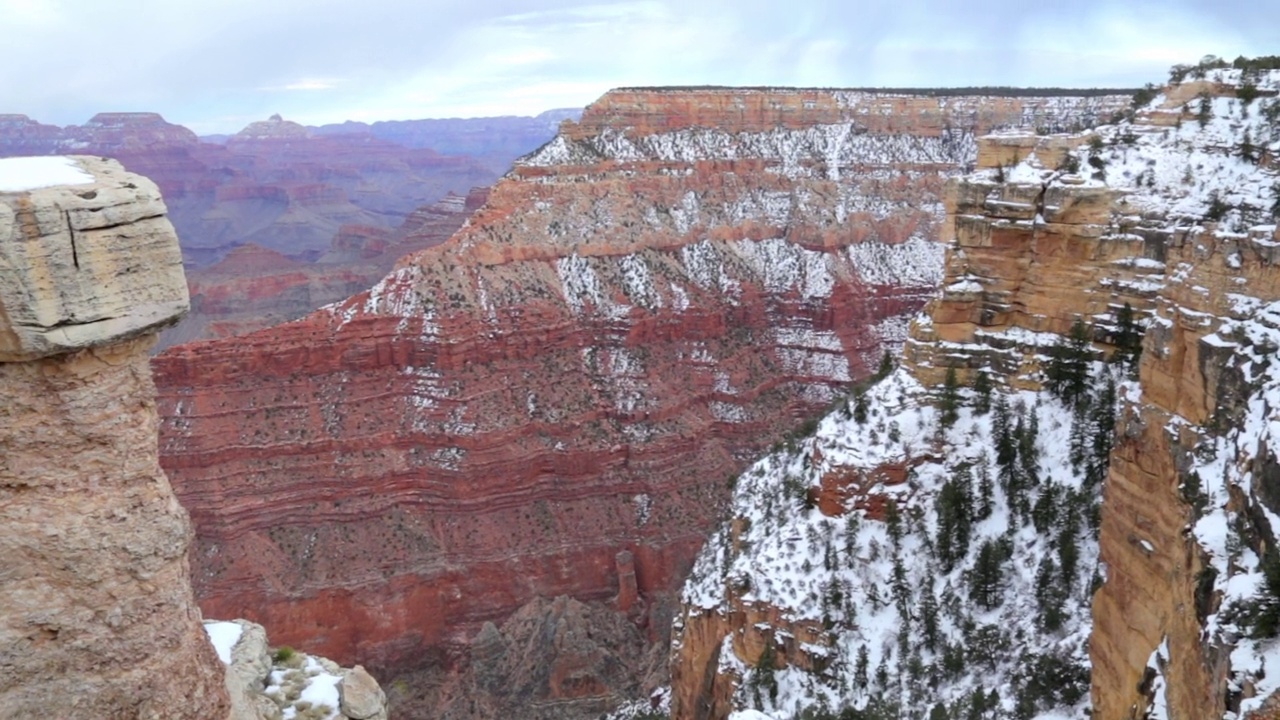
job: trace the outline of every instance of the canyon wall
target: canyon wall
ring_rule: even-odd
[[[0,160],[0,395],[0,522],[5,528],[0,546],[0,707],[8,718],[226,718],[230,709],[222,670],[202,629],[190,582],[187,549],[192,539],[191,525],[158,464],[156,405],[147,352],[159,328],[177,321],[187,306],[180,251],[156,185],[111,161],[86,156]]]
[[[817,425],[815,434],[765,458],[738,479],[731,515],[704,550],[683,593],[672,657],[672,717],[718,720],[751,708],[785,719],[806,708],[824,718],[851,707],[867,713],[966,716],[997,710],[1017,716],[1192,719],[1273,717],[1279,680],[1266,670],[1280,660],[1271,614],[1276,605],[1274,416],[1280,385],[1269,359],[1280,339],[1274,308],[1280,294],[1275,266],[1280,193],[1274,168],[1280,145],[1280,72],[1207,69],[1204,79],[1165,87],[1129,121],[1077,136],[995,135],[978,143],[979,170],[948,189],[946,235],[952,242],[941,294],[912,327],[901,369],[868,386]],[[1074,341],[1091,363],[1087,405],[1063,400],[1062,359]],[[1067,557],[1093,580],[1058,582]],[[952,552],[957,517],[965,517],[963,552]],[[1011,406],[1020,447],[1005,452]],[[1132,359],[1135,328],[1146,328],[1139,361]],[[979,582],[995,563],[995,587]],[[1102,419],[1118,410],[1114,431]],[[979,391],[981,375],[996,389]]]
[[[163,462],[197,527],[195,588],[206,612],[264,621],[279,639],[409,678],[416,668],[443,669],[444,679],[414,681],[413,716],[486,717],[495,713],[591,713],[641,689],[607,670],[615,662],[645,663],[641,653],[607,657],[588,649],[564,667],[575,682],[534,683],[534,696],[502,705],[503,680],[474,678],[476,648],[547,645],[505,620],[520,607],[578,617],[588,610],[535,604],[560,595],[612,606],[638,628],[640,645],[663,644],[672,608],[669,593],[681,582],[729,492],[727,482],[752,458],[830,402],[904,339],[907,321],[933,293],[940,278],[943,181],[973,160],[977,134],[1008,125],[1085,126],[1127,104],[1128,97],[968,97],[804,90],[677,89],[612,91],[497,184],[487,202],[448,243],[408,257],[370,290],[292,323],[238,338],[174,347],[153,361],[161,393]],[[499,699],[481,709],[463,688],[493,688]]]

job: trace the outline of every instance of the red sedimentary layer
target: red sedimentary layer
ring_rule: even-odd
[[[389,670],[456,659],[485,620],[500,620],[535,596],[606,600],[619,593],[618,552],[630,551],[641,598],[677,587],[727,494],[727,479],[878,360],[886,341],[901,340],[902,320],[923,306],[939,277],[941,253],[927,241],[936,235],[942,179],[970,157],[973,118],[1063,117],[1057,103],[999,99],[989,112],[981,98],[892,100],[916,115],[860,127],[860,107],[881,107],[877,96],[827,94],[838,108],[805,115],[804,94],[720,90],[703,93],[613,92],[496,186],[486,205],[448,242],[407,258],[374,289],[295,322],[238,338],[175,347],[153,361],[161,398],[163,463],[198,529],[194,581],[204,609],[212,615],[248,617],[271,626],[273,640]],[[775,101],[791,108],[785,117],[730,109],[771,107]],[[772,132],[768,143],[742,134]],[[951,123],[945,142],[933,129]]]

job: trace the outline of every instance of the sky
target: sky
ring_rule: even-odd
[[[0,0],[0,109],[56,125],[79,124],[99,111],[155,111],[202,134],[234,131],[274,113],[305,123],[534,114],[552,108],[585,106],[612,87],[643,85],[736,85],[929,87],[967,85],[1130,87],[1166,79],[1168,66],[1214,54],[1223,56],[1279,54],[1280,3],[1273,0],[1073,0],[891,0],[327,0]]]

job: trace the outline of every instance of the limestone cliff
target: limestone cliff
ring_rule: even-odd
[[[207,612],[264,621],[281,640],[409,676],[425,666],[442,678],[416,687],[488,687],[464,676],[485,622],[499,629],[518,608],[564,594],[584,603],[616,602],[648,643],[664,644],[671,611],[668,593],[679,585],[727,494],[726,479],[876,366],[941,279],[940,188],[974,156],[976,134],[1011,125],[1069,126],[1093,122],[1127,103],[1124,97],[970,97],[824,91],[716,89],[612,91],[497,184],[487,202],[448,243],[407,258],[373,289],[290,324],[235,339],[176,347],[153,362],[161,389],[163,462],[197,525],[196,588]],[[603,661],[577,671],[576,700],[617,696],[625,691]],[[419,714],[526,712],[515,700],[481,710],[425,704]],[[623,549],[634,558],[623,573],[615,561]],[[539,700],[554,700],[559,690],[542,685]],[[494,688],[524,687],[519,676]]]
[[[192,537],[189,521],[158,464],[156,411],[147,351],[156,331],[187,310],[178,245],[156,186],[107,159],[54,157],[0,161],[0,393],[0,525],[0,706],[7,718],[223,718],[229,711],[222,670],[200,626],[185,554]]]
[[[736,709],[755,707],[785,718],[807,707],[819,718],[853,707],[866,716],[1063,717],[1088,709],[1094,718],[1272,718],[1277,680],[1266,670],[1277,662],[1274,481],[1275,453],[1270,420],[1278,403],[1270,356],[1278,346],[1272,307],[1280,296],[1275,260],[1280,194],[1273,163],[1280,146],[1280,73],[1255,66],[1196,69],[1200,78],[1154,91],[1131,120],[1080,136],[992,136],[978,143],[979,171],[952,187],[947,194],[949,252],[942,294],[913,326],[902,368],[859,390],[794,448],[767,456],[739,479],[731,518],[704,551],[686,588],[673,653],[673,718],[724,718]],[[1140,356],[1134,341],[1146,327]]]

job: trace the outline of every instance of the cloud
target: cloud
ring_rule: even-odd
[[[79,123],[100,110],[153,110],[203,131],[236,131],[238,118],[261,118],[276,112],[303,122],[489,114],[532,114],[551,107],[587,104],[611,87],[629,85],[708,84],[862,86],[1019,85],[1135,85],[1162,79],[1170,63],[1193,61],[1210,52],[1230,57],[1275,52],[1273,33],[1280,20],[1280,5],[1239,0],[1132,0],[1123,4],[1107,0],[1031,4],[1006,0],[896,0],[892,3],[857,0],[435,0],[271,0],[203,0],[198,4],[168,0],[0,0],[0,17],[9,31],[0,47],[1,112],[20,112],[57,124]]]
[[[269,91],[317,91],[330,90],[336,88],[340,84],[341,80],[309,78],[305,78],[282,86],[268,87],[261,89]]]

